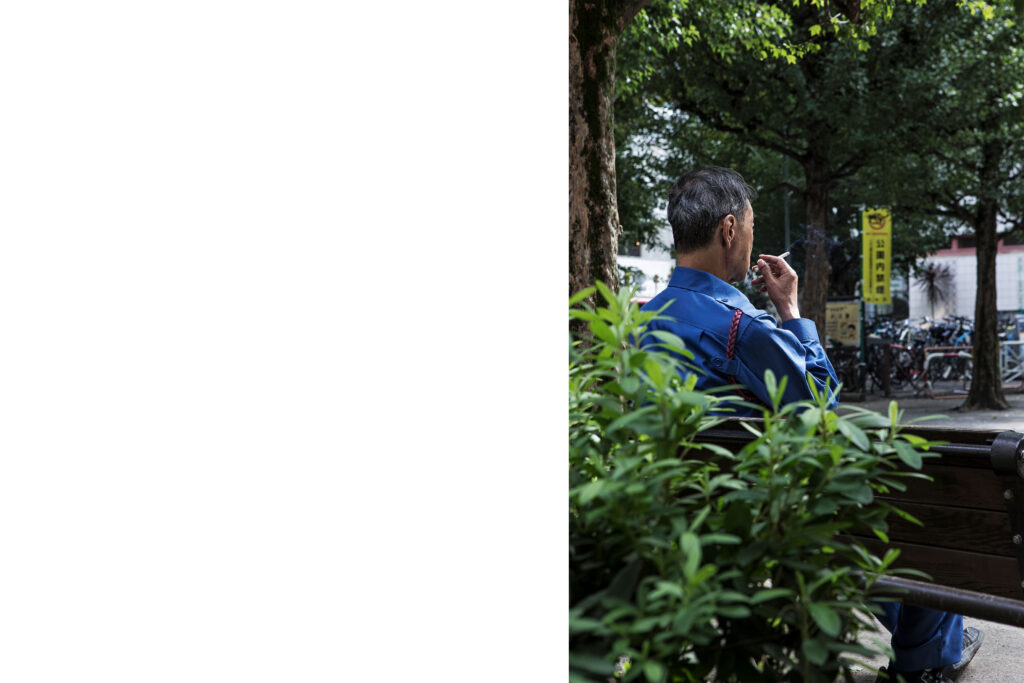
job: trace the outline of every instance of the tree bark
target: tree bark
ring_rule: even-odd
[[[998,250],[997,219],[999,206],[996,199],[989,197],[981,197],[975,210],[976,250],[977,258],[977,287],[975,311],[975,325],[973,337],[973,374],[967,397],[958,410],[988,409],[1003,410],[1010,408],[1003,391],[999,358],[998,317],[996,284],[996,259]],[[981,178],[983,187],[997,187],[998,181],[995,177],[999,172],[999,159],[1003,151],[998,144],[989,143],[983,148]]]
[[[805,273],[800,282],[800,302],[801,316],[813,320],[817,328],[820,340],[825,343],[825,331],[826,309],[831,270],[828,254],[828,234],[827,225],[829,188],[831,183],[827,159],[816,153],[813,147],[804,162],[806,188],[805,197],[805,212],[807,224]]]
[[[639,10],[651,0],[570,0],[569,71],[569,295],[592,285],[595,280],[601,280],[613,290],[618,289],[617,250],[621,228],[617,213],[613,106],[615,87],[615,61],[618,36]]]
[[[998,316],[996,297],[996,266],[997,244],[995,206],[979,206],[980,220],[977,225],[977,287],[973,341],[973,374],[967,397],[960,410],[985,409],[1009,409],[1002,387],[999,357]]]

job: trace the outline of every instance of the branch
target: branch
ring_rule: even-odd
[[[773,192],[777,190],[784,189],[802,196],[805,192],[803,189],[788,182],[781,182],[763,189],[763,191],[769,193]]]
[[[831,0],[848,19],[854,23],[858,23],[860,18],[861,3],[860,0]],[[828,7],[826,3],[826,11],[828,11]]]
[[[727,123],[718,107],[707,111],[682,88],[673,88],[672,96],[678,109],[697,115],[706,123],[717,130],[737,135],[743,139],[751,141],[758,146],[769,149],[790,157],[803,164],[807,153],[796,150],[774,141],[757,132],[757,128],[762,128],[782,139],[788,139],[787,135],[755,120],[746,125],[738,125]],[[714,65],[718,65],[721,69],[713,69],[711,77],[720,89],[735,100],[741,100],[745,98],[750,79],[746,76],[743,80],[721,79],[715,74],[725,70],[727,65],[713,51],[705,57]]]
[[[619,0],[618,5],[618,14],[616,24],[617,33],[621,33],[625,28],[634,18],[639,11],[649,5],[652,0]]]
[[[973,226],[975,222],[973,214],[965,208],[959,205],[955,205],[945,209],[936,207],[929,209],[925,209],[924,212],[927,215],[951,217]]]
[[[945,194],[942,194],[938,192],[926,192],[927,196],[937,204],[943,204],[951,206],[962,206],[962,202],[966,197],[966,195],[956,195],[951,191],[947,190]]]
[[[681,96],[679,102],[684,110],[694,113],[711,127],[723,132],[732,133],[747,139],[764,148],[773,150],[803,163],[806,154],[770,140],[746,127],[727,123],[723,118],[720,112],[707,112],[700,108],[695,101]]]
[[[961,196],[958,197],[949,192],[942,193],[933,190],[924,192],[925,198],[936,206],[933,208],[922,210],[926,215],[941,216],[954,218],[969,224],[973,226],[975,222],[975,216],[965,207],[961,203],[965,197]],[[944,206],[949,208],[940,208]]]
[[[863,166],[865,162],[862,157],[853,157],[840,165],[831,175],[832,180],[839,180],[856,174]]]

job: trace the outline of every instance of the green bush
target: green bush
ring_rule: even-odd
[[[923,474],[894,472],[901,461],[919,469],[926,441],[898,432],[899,415],[894,403],[887,418],[863,409],[843,417],[827,409],[827,399],[779,406],[786,380],[765,375],[775,406],[749,427],[755,438],[737,454],[698,441],[700,432],[722,421],[711,413],[729,409],[730,392],[697,392],[694,375],[683,381],[678,370],[692,357],[674,335],[645,329],[656,313],[640,311],[625,292],[615,295],[599,284],[604,306],[578,305],[592,290],[570,300],[570,316],[587,324],[587,338],[570,340],[570,680],[704,681],[831,681],[850,672],[841,652],[870,657],[877,653],[856,643],[857,632],[871,624],[861,615],[878,611],[864,592],[879,575],[890,574],[896,550],[879,559],[843,532],[870,529],[885,542],[889,505],[875,499],[875,493],[905,489],[899,478]],[[641,350],[636,343],[648,334],[663,348]]]

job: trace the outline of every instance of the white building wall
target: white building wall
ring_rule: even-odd
[[[1014,310],[1019,311],[1024,311],[1024,252],[1014,252],[1005,254],[998,254],[997,259],[997,306],[999,310],[1004,311]]]
[[[977,282],[977,268],[976,255],[971,253],[931,257],[926,260],[939,264],[948,264],[953,274],[954,294],[947,305],[936,304],[934,318],[952,315],[974,317]],[[1024,311],[1024,250],[997,254],[996,266],[997,310],[1002,311]],[[932,316],[931,308],[916,279],[912,278],[910,283],[909,314],[911,319]]]
[[[637,297],[650,298],[665,288],[675,266],[675,259],[673,253],[665,249],[649,249],[642,246],[640,256],[618,255],[617,260],[621,266],[639,268],[644,274],[637,293]],[[658,232],[658,238],[663,244],[672,245],[673,239],[670,227],[666,226]]]
[[[956,288],[955,306],[952,314],[964,316],[973,317],[976,297],[977,265],[976,256],[972,254],[946,257],[953,260]]]

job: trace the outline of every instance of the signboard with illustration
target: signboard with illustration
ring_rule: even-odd
[[[826,309],[826,335],[833,340],[837,340],[846,345],[860,346],[860,305],[857,300],[839,302],[828,302]]]
[[[862,214],[862,289],[863,299],[866,303],[879,304],[891,304],[890,288],[892,225],[890,209],[866,209]]]

